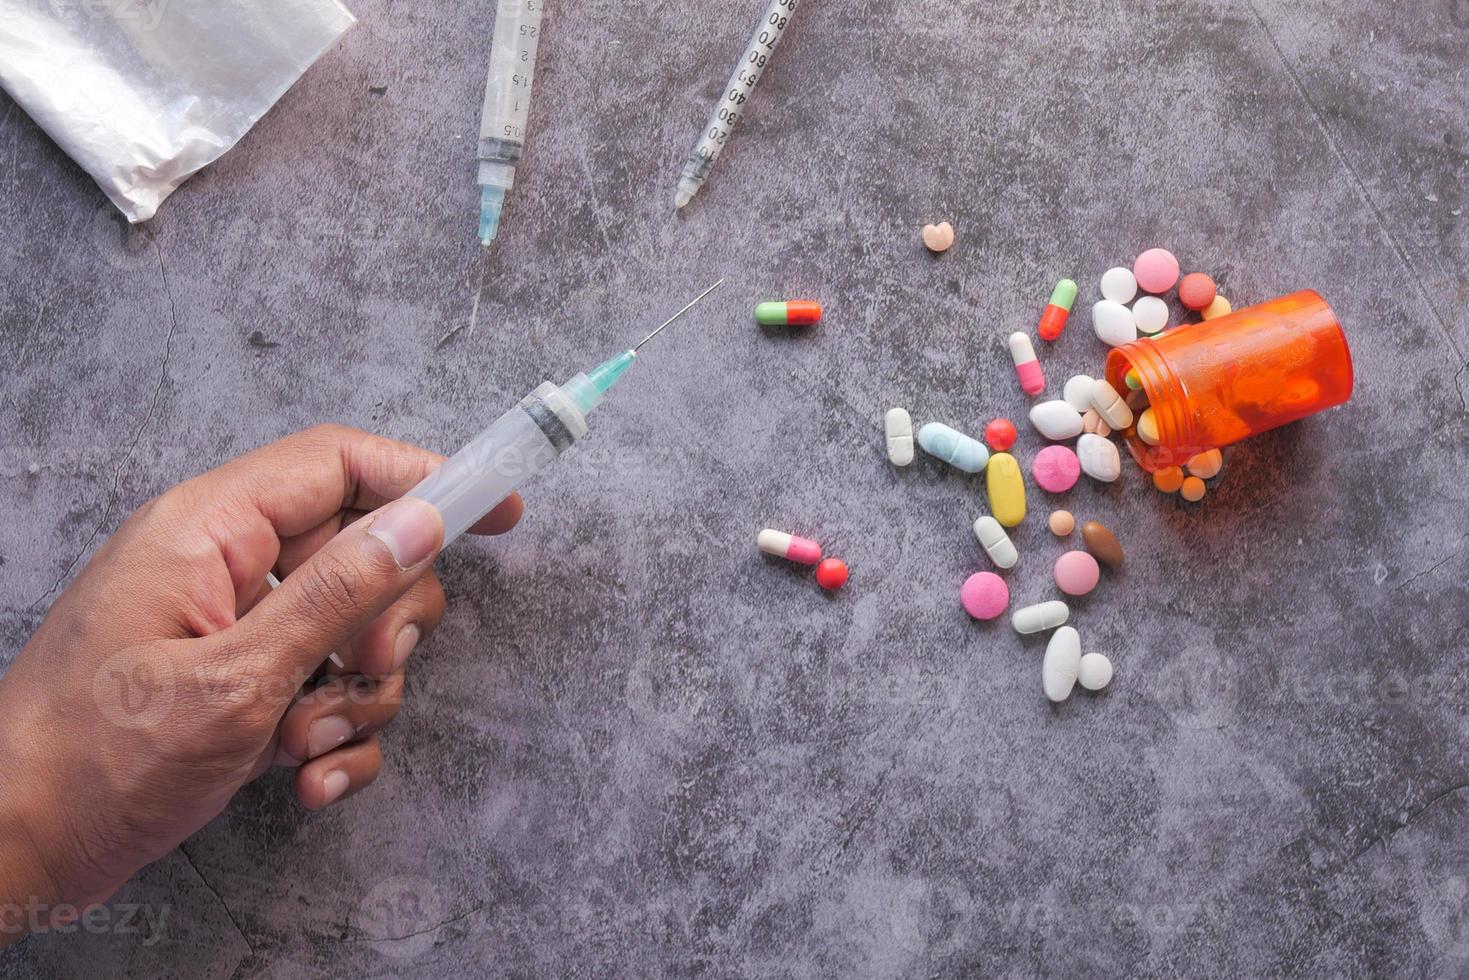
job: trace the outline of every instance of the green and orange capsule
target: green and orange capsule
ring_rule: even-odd
[[[755,310],[755,317],[758,323],[765,326],[807,326],[815,324],[821,320],[823,311],[819,302],[807,300],[793,300],[780,302],[766,302],[758,304]]]

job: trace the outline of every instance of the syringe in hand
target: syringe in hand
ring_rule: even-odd
[[[722,278],[633,347],[560,385],[544,382],[407,494],[433,503],[444,519],[445,546],[457,538],[589,432],[587,418],[634,361],[638,351],[654,337],[724,283]]]

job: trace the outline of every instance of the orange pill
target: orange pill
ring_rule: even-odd
[[[1161,492],[1171,494],[1179,491],[1184,481],[1184,474],[1181,468],[1176,466],[1157,470],[1153,475],[1153,481],[1156,489]]]
[[[1209,307],[1215,298],[1217,291],[1214,281],[1207,274],[1195,272],[1184,277],[1178,288],[1178,296],[1182,305],[1193,311],[1201,311]]]
[[[1197,502],[1202,500],[1206,493],[1206,485],[1203,480],[1197,477],[1191,476],[1184,479],[1181,486],[1181,493],[1184,499],[1190,502]]]
[[[1222,453],[1217,449],[1213,449],[1192,457],[1187,461],[1186,466],[1189,474],[1207,480],[1217,476],[1222,468]]]

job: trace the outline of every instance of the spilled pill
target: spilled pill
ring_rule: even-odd
[[[1050,515],[1048,522],[1049,529],[1056,537],[1065,537],[1071,534],[1075,527],[1075,518],[1069,511],[1057,510]]]
[[[1138,284],[1131,270],[1123,267],[1114,267],[1106,272],[1101,279],[1100,288],[1103,298],[1114,303],[1123,304],[1129,303],[1136,297]]]
[[[1042,340],[1052,342],[1058,339],[1064,330],[1078,291],[1076,283],[1069,279],[1062,279],[1054,288],[1048,304],[1041,317],[1038,328],[1038,334]]]
[[[1051,493],[1062,493],[1071,489],[1076,483],[1082,470],[1082,464],[1078,461],[1077,454],[1066,446],[1052,445],[1041,450],[1032,462],[1032,478],[1041,489]]]
[[[1028,414],[1033,427],[1045,437],[1053,441],[1059,441],[1073,438],[1083,432],[1082,415],[1064,400],[1051,400],[1034,405]]]
[[[837,558],[827,558],[820,562],[817,568],[815,576],[818,583],[822,588],[828,591],[836,591],[845,585],[849,578],[849,570],[846,564]]]
[[[935,253],[941,253],[949,249],[955,241],[955,232],[951,224],[946,221],[938,224],[928,224],[921,230],[921,237],[926,248]]]
[[[1082,535],[1085,548],[1103,565],[1114,568],[1123,564],[1124,554],[1117,537],[1104,525],[1095,521],[1090,521],[1082,526]]]
[[[1020,386],[1025,393],[1033,396],[1043,391],[1045,386],[1044,374],[1036,356],[1029,336],[1022,332],[1015,332],[1008,339],[1008,344]]]
[[[757,539],[757,546],[761,552],[802,564],[813,565],[818,563],[822,556],[822,548],[817,542],[772,529],[765,529],[760,532]]]
[[[1137,323],[1132,311],[1119,303],[1103,300],[1093,304],[1092,313],[1094,330],[1098,338],[1113,347],[1121,346],[1137,340]]]
[[[1091,592],[1100,580],[1100,568],[1095,557],[1085,551],[1074,550],[1067,552],[1058,558],[1053,568],[1053,577],[1060,591],[1073,596],[1082,596]]]
[[[974,619],[985,621],[996,619],[1009,604],[1009,593],[1008,586],[1002,578],[992,572],[979,572],[969,577],[961,588],[961,603],[966,612]]]
[[[1043,674],[1043,689],[1047,698],[1055,704],[1069,699],[1078,679],[1082,657],[1079,633],[1071,626],[1061,626],[1048,643],[1042,666]]]
[[[984,469],[989,459],[989,452],[982,443],[946,425],[939,423],[927,423],[918,431],[918,443],[924,451],[967,473],[978,473]]]
[[[1109,685],[1113,677],[1113,666],[1110,660],[1104,655],[1097,653],[1088,653],[1081,658],[1079,665],[1078,679],[1081,686],[1088,691],[1100,691]]]
[[[1080,438],[1076,447],[1076,454],[1081,470],[1092,478],[1101,482],[1114,482],[1121,476],[1121,458],[1116,445],[1108,439],[1098,434],[1084,434]]]
[[[1008,453],[996,453],[989,462],[986,477],[988,498],[993,516],[1004,527],[1015,527],[1023,521],[1026,514],[1026,499],[1024,483],[1018,462]]]
[[[1220,450],[1212,449],[1194,456],[1187,461],[1186,468],[1190,475],[1206,480],[1211,479],[1219,474],[1222,468],[1222,454]]]
[[[1169,291],[1178,280],[1180,270],[1178,261],[1172,253],[1163,248],[1152,248],[1141,253],[1134,262],[1133,272],[1139,288],[1149,293],[1160,294]]]
[[[1167,326],[1169,311],[1167,303],[1156,296],[1143,296],[1134,303],[1132,310],[1138,331],[1145,334],[1152,335],[1161,331]]]
[[[1111,384],[1104,379],[1097,379],[1094,383],[1091,395],[1091,405],[1097,411],[1099,418],[1114,430],[1123,430],[1133,423],[1133,413],[1127,403]]]
[[[1083,414],[1083,433],[1094,433],[1097,431],[1100,421],[1098,414],[1093,408],[1088,408]]]
[[[1009,419],[1000,418],[991,421],[986,427],[984,434],[985,441],[991,449],[997,452],[1007,451],[1015,444],[1018,434],[1015,426]]]
[[[1206,321],[1227,315],[1233,312],[1231,302],[1223,296],[1216,295],[1214,299],[1201,313],[1202,319]]]
[[[1207,274],[1196,272],[1185,275],[1179,285],[1178,292],[1180,303],[1186,308],[1193,311],[1201,311],[1209,307],[1217,295],[1216,284]]]
[[[890,462],[897,466],[908,466],[914,458],[914,434],[911,416],[906,410],[900,407],[889,408],[885,416],[884,424],[887,452]]]
[[[805,300],[794,300],[778,302],[765,302],[758,304],[755,310],[755,318],[759,324],[769,326],[805,326],[815,324],[822,319],[822,307],[818,302]]]
[[[1064,385],[1062,399],[1069,404],[1079,412],[1085,413],[1090,406],[1090,401],[1093,379],[1086,375],[1077,375],[1068,379]]]
[[[1196,503],[1202,500],[1206,494],[1207,488],[1203,480],[1196,476],[1189,476],[1184,479],[1180,489],[1181,496],[1186,500],[1192,503]]]
[[[992,561],[1001,569],[1011,569],[1018,561],[1018,551],[1000,523],[993,516],[982,516],[975,521],[973,528],[976,537]]]
[[[1012,626],[1020,634],[1032,634],[1059,627],[1069,619],[1069,608],[1064,601],[1052,600],[1017,610],[1012,617]]]
[[[1184,479],[1183,469],[1176,467],[1161,468],[1153,473],[1153,484],[1158,491],[1165,493],[1177,493],[1181,487]]]

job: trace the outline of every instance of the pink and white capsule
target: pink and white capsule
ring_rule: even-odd
[[[1029,336],[1022,332],[1016,332],[1009,337],[1008,344],[1021,388],[1026,394],[1034,396],[1042,392],[1046,386],[1043,371],[1039,363]]]
[[[816,565],[822,559],[822,548],[817,542],[772,529],[764,529],[758,534],[757,545],[761,552],[802,564],[809,565]]]

